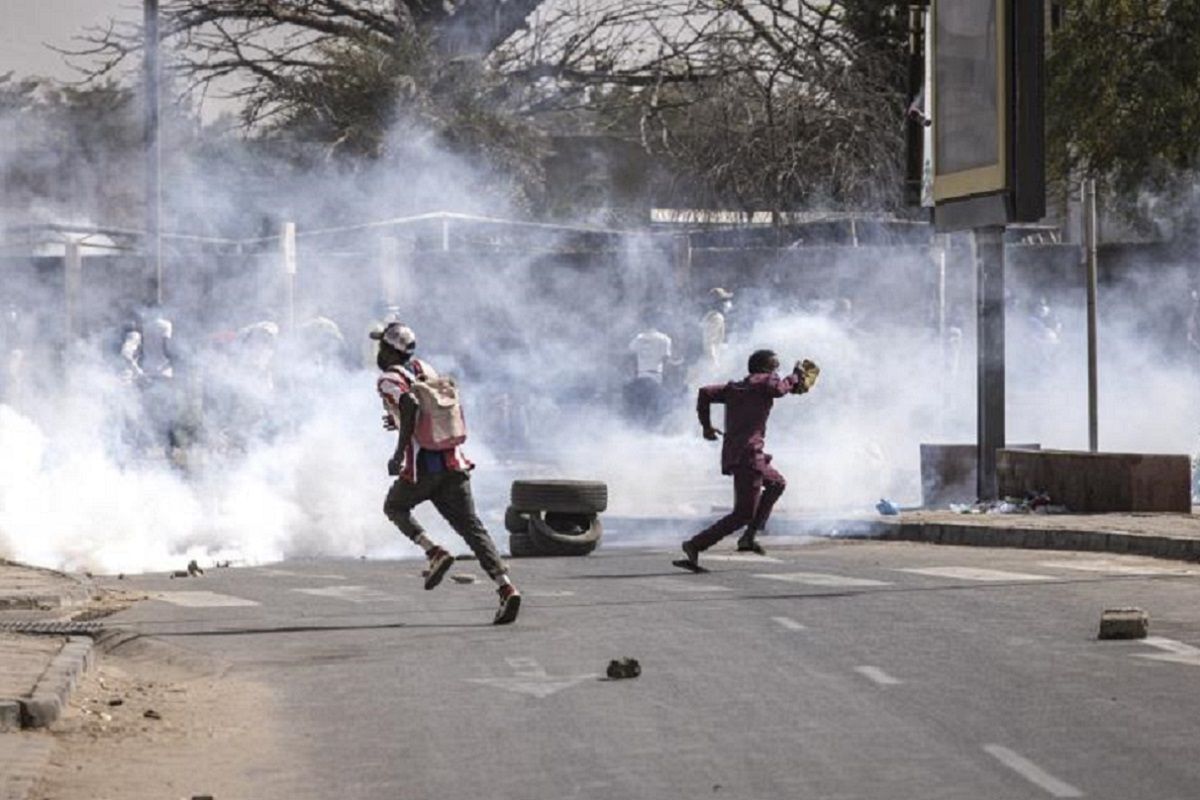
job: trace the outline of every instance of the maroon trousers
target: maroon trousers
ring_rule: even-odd
[[[780,473],[768,464],[761,468],[738,467],[734,472],[735,503],[732,511],[692,538],[690,542],[703,552],[720,540],[747,525],[757,531],[763,530],[774,506],[786,487],[786,481]]]

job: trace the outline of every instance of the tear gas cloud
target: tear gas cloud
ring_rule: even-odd
[[[126,311],[139,306],[145,320],[156,314],[127,264],[84,285],[81,316],[91,320],[83,338],[59,344],[61,287],[25,261],[6,261],[5,391],[0,409],[0,556],[52,567],[113,572],[177,568],[191,558],[259,563],[294,557],[416,556],[381,513],[394,435],[383,433],[365,333],[380,312],[379,229],[304,237],[305,231],[403,214],[446,211],[516,217],[468,164],[422,140],[419,168],[385,165],[366,175],[324,170],[271,183],[250,149],[226,153],[214,168],[177,155],[168,200],[201,232],[245,231],[264,218],[272,235],[282,219],[299,220],[296,332],[263,339],[254,324],[283,321],[277,243],[267,242],[257,256],[169,248],[166,316],[174,322],[175,378],[142,387],[122,379],[119,344]],[[785,362],[810,357],[822,365],[822,379],[812,394],[778,402],[767,442],[789,484],[776,513],[862,511],[884,496],[905,504],[919,502],[918,443],[973,440],[974,431],[974,335],[969,262],[953,258],[945,333],[939,337],[934,260],[923,249],[882,246],[830,249],[822,291],[783,267],[725,273],[738,291],[720,366],[699,366],[687,344],[697,337],[702,308],[676,293],[669,248],[653,235],[624,237],[603,262],[555,257],[572,249],[574,234],[540,234],[536,246],[508,246],[495,228],[462,226],[456,243],[499,245],[456,252],[421,246],[398,269],[397,304],[418,335],[418,354],[462,380],[480,514],[503,546],[507,482],[515,477],[576,477],[608,481],[611,515],[678,519],[672,543],[692,532],[730,499],[728,480],[719,475],[717,447],[700,439],[693,411],[697,383],[741,377],[749,351],[771,346]],[[1198,429],[1195,362],[1184,357],[1187,278],[1151,262],[1102,294],[1102,445],[1109,450],[1190,452]],[[1083,290],[1051,292],[1052,326],[1028,308],[1042,293],[1036,276],[1013,275],[1009,315],[1009,438],[1075,449],[1087,443]],[[671,395],[652,426],[629,422],[621,407],[630,339],[650,323],[670,333],[687,360],[688,388]],[[307,335],[303,324],[319,314],[337,321],[345,342]],[[417,512],[436,537],[458,544],[431,508]],[[231,190],[240,175],[265,176],[253,197]],[[415,227],[385,229],[408,247]],[[634,541],[635,522],[606,541]],[[1179,324],[1146,330],[1171,315]],[[698,274],[692,295],[707,290]]]

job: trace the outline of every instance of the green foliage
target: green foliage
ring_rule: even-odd
[[[272,83],[247,110],[247,119],[262,119],[264,109],[270,109],[266,124],[259,130],[259,139],[282,145],[299,162],[337,161],[352,169],[368,169],[381,162],[402,163],[415,167],[453,153],[490,177],[489,183],[510,201],[526,208],[536,204],[542,190],[541,158],[544,146],[541,133],[504,108],[501,78],[486,71],[477,59],[445,59],[414,34],[387,45],[376,39],[349,39],[321,46],[321,66]]]
[[[1048,164],[1051,177],[1061,184],[1080,173],[1109,182],[1116,191],[1127,194],[1140,188],[1165,186],[1183,171],[1195,170],[1200,163],[1200,0],[1067,0],[1064,25],[1053,35],[1048,63],[1047,118]]]

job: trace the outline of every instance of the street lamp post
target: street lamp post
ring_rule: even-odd
[[[144,29],[143,88],[145,151],[145,177],[144,204],[147,260],[152,266],[155,278],[156,303],[161,306],[164,300],[161,221],[162,192],[161,173],[160,103],[159,82],[160,73],[159,58],[159,0],[144,0]]]

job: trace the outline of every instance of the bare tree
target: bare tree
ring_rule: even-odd
[[[446,57],[480,56],[489,52],[520,28],[539,0],[164,0],[161,9],[161,37],[171,44],[172,64],[185,92],[217,90],[247,102],[247,122],[254,123],[280,109],[262,98],[279,98],[290,84],[324,71],[337,72],[344,66],[335,57],[353,45],[377,52],[406,47],[418,39]],[[101,77],[116,70],[143,46],[141,26],[113,24],[89,30],[68,56],[87,57],[89,77]]]
[[[598,131],[636,136],[645,149],[677,164],[689,199],[738,204],[746,208],[782,209],[811,204],[882,204],[894,202],[900,185],[899,158],[902,151],[902,91],[897,42],[874,34],[877,30],[896,31],[899,4],[866,0],[665,0],[661,2],[589,2],[578,0],[551,0],[540,7],[530,28],[501,45],[493,57],[498,69],[524,80],[524,110],[568,127],[590,122]],[[696,186],[708,187],[709,197],[696,198]]]
[[[711,196],[691,201],[732,202],[749,207],[783,208],[815,202],[855,203],[887,201],[889,184],[898,187],[902,102],[891,52],[863,33],[862,19],[883,19],[904,5],[884,0],[339,0],[163,0],[163,35],[175,44],[173,59],[186,91],[219,89],[243,101],[246,124],[295,126],[342,151],[376,155],[396,103],[468,149],[473,140],[496,146],[475,149],[501,159],[537,132],[602,132],[638,141],[646,151],[676,166],[693,196],[696,186],[708,186]],[[140,46],[140,29],[109,28],[91,32],[86,53],[104,58],[99,74],[112,69]],[[529,174],[531,152],[522,152],[513,163]]]

